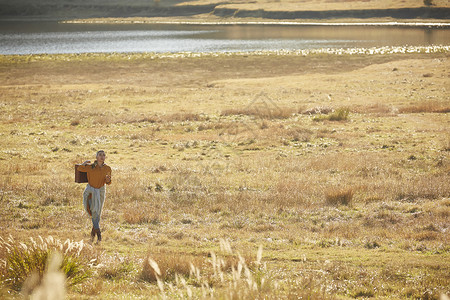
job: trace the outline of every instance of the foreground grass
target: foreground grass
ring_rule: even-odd
[[[73,164],[90,158],[97,149],[104,148],[113,171],[113,183],[108,189],[103,221],[104,243],[93,248],[97,259],[90,280],[68,288],[69,297],[76,299],[94,296],[108,299],[160,297],[161,290],[148,258],[154,260],[161,269],[162,290],[170,297],[202,296],[206,289],[216,297],[231,298],[243,283],[232,269],[248,267],[253,280],[265,278],[267,285],[249,288],[242,298],[355,298],[360,297],[437,299],[441,293],[449,293],[449,250],[448,219],[450,210],[449,161],[449,140],[448,53],[431,54],[347,55],[250,55],[190,57],[146,57],[142,55],[85,55],[69,61],[65,55],[35,58],[2,57],[0,68],[0,202],[0,227],[4,238],[11,234],[15,240],[26,242],[31,237],[51,235],[61,240],[89,240],[90,222],[83,212],[81,201],[83,186],[73,183]],[[213,262],[213,253],[224,260],[223,282]],[[263,248],[261,262],[266,268],[254,267],[260,244]],[[4,287],[0,295],[18,296]],[[346,118],[333,118],[343,111]],[[198,270],[191,274],[191,261]]]

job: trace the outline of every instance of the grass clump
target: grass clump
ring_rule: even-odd
[[[350,109],[348,108],[340,108],[328,115],[322,115],[314,117],[313,120],[314,121],[319,122],[317,121],[322,121],[326,120],[331,121],[347,121],[349,117]]]
[[[131,208],[127,208],[123,214],[124,221],[129,224],[153,224],[155,225],[160,223],[160,220],[156,213],[152,212],[149,212],[147,209],[135,210]]]
[[[373,292],[373,291],[363,289],[359,289],[361,290],[356,291],[353,295],[354,298],[370,298],[375,296]]]
[[[140,277],[142,280],[150,282],[157,282],[158,277],[159,278],[165,281],[174,279],[176,274],[186,277],[191,273],[191,265],[201,265],[203,261],[202,257],[186,254],[181,254],[168,251],[160,250],[158,251],[150,251],[143,263],[143,268]],[[155,263],[157,263],[158,268],[155,267]]]
[[[353,189],[349,188],[331,188],[326,191],[325,194],[326,203],[330,205],[350,205],[352,201],[354,193]]]
[[[134,267],[132,263],[124,261],[125,262],[116,263],[111,265],[107,267],[102,268],[100,271],[100,277],[111,280],[119,280],[125,278],[134,271]]]
[[[366,241],[364,245],[365,248],[368,249],[375,249],[381,247],[381,245],[376,241]]]
[[[37,241],[30,237],[31,244],[27,244],[16,241],[11,237],[6,240],[0,237],[0,255],[2,263],[0,267],[1,277],[1,281],[6,285],[17,291],[21,289],[25,281],[34,274],[38,274],[38,281],[41,281],[47,268],[47,263],[52,253],[59,252],[63,253],[62,261],[60,265],[60,269],[66,276],[68,285],[75,285],[82,282],[92,275],[87,265],[87,261],[83,259],[87,251],[83,242],[73,242],[67,239],[64,243],[50,236],[45,239],[39,236],[39,240]]]

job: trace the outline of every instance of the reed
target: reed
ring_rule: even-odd
[[[90,246],[86,245],[82,242],[75,242],[68,240],[63,242],[50,236],[43,238],[41,236],[36,240],[31,237],[29,243],[18,242],[11,236],[6,239],[0,238],[0,248],[2,260],[1,277],[2,282],[15,290],[20,290],[26,280],[32,276],[37,276],[38,283],[43,279],[45,270],[48,268],[48,262],[52,253],[61,252],[63,256],[59,267],[66,277],[68,285],[75,285],[80,283],[87,279],[92,275],[87,263],[93,263],[84,256],[91,253]]]

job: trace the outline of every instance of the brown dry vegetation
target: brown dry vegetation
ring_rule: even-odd
[[[92,158],[97,149],[104,149],[113,171],[113,184],[107,188],[107,200],[102,218],[104,240],[101,246],[94,246],[98,260],[90,280],[68,289],[69,297],[75,299],[92,296],[113,299],[120,297],[159,297],[162,292],[155,280],[148,257],[160,265],[164,293],[170,297],[201,296],[212,287],[217,298],[240,298],[236,291],[242,290],[241,298],[353,298],[360,297],[437,299],[441,293],[448,293],[450,188],[448,90],[450,62],[447,53],[386,55],[234,56],[141,59],[139,55],[104,55],[0,57],[0,226],[3,238],[10,234],[17,240],[26,242],[29,237],[52,235],[59,239],[88,240],[91,223],[82,210],[81,195],[83,186],[73,182],[73,164]],[[239,262],[243,271],[247,266],[258,289],[239,289],[247,282],[235,279]],[[345,107],[350,109],[347,119],[339,121],[323,118],[316,122],[313,118]],[[211,252],[221,254],[225,262],[220,272],[215,269]],[[264,249],[262,261],[267,267],[255,266],[255,254],[260,244]],[[230,243],[233,252],[220,250],[226,240]],[[6,295],[8,287],[1,287],[0,295]],[[261,285],[258,279],[265,278],[267,285]]]

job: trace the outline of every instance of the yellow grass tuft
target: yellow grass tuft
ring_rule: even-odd
[[[346,108],[341,108],[337,109],[331,113],[327,115],[323,115],[317,116],[312,119],[315,121],[321,121],[325,120],[332,121],[347,121],[349,117],[350,109],[345,107]]]
[[[354,193],[353,189],[351,188],[339,188],[335,187],[328,189],[325,193],[325,199],[327,204],[332,205],[350,205],[352,201]]]

